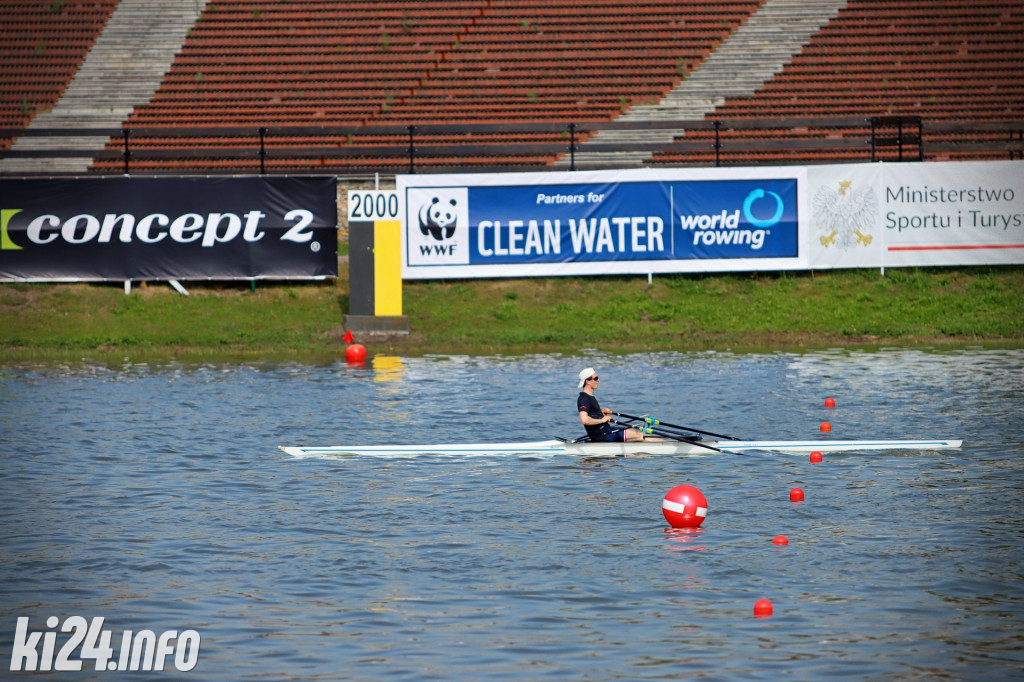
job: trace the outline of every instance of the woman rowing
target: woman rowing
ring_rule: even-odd
[[[578,387],[581,391],[577,400],[580,422],[586,430],[591,441],[596,442],[611,442],[662,441],[662,438],[649,437],[639,430],[618,425],[614,426],[610,424],[612,411],[608,409],[602,410],[594,394],[594,390],[598,387],[599,379],[594,368],[590,367],[580,371]]]

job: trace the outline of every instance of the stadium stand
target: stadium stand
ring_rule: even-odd
[[[600,156],[600,143],[612,140],[612,165],[688,165],[837,162],[882,159],[982,159],[1020,155],[1024,133],[1024,3],[1020,0],[818,0],[417,0],[353,0],[345,4],[321,0],[11,0],[2,9],[10,44],[0,56],[5,93],[1,127],[21,129],[39,108],[55,107],[31,122],[84,127],[78,113],[124,90],[128,106],[111,106],[112,121],[92,124],[122,130],[99,138],[103,151],[76,148],[83,167],[101,173],[142,173],[241,172],[324,172],[352,175],[416,171],[557,168]],[[170,33],[145,25],[186,5],[193,14],[175,19],[180,31],[153,85],[122,85],[104,42],[141,51],[150,35]],[[70,25],[52,31],[77,51],[72,72],[91,43],[96,44],[71,84],[36,53],[40,44],[53,56],[41,26],[80,20],[91,37],[71,39]],[[14,146],[0,139],[0,150],[26,157],[0,159],[0,173],[9,173],[34,152],[16,152],[32,136],[27,129]],[[34,108],[27,93],[60,81],[48,103]],[[70,95],[79,81],[91,82],[78,99]],[[71,138],[46,138],[51,147]]]
[[[553,163],[558,152],[533,153],[525,145],[544,143],[566,147],[565,121],[609,121],[636,102],[657,101],[759,6],[753,0],[595,0],[585,3],[578,0],[429,0],[413,3],[391,0],[337,4],[314,1],[223,0],[208,8],[192,30],[172,68],[149,104],[135,110],[126,126],[249,126],[251,130],[213,138],[133,136],[132,149],[199,150],[205,147],[253,149],[254,127],[346,125],[351,132],[331,135],[313,131],[288,136],[268,129],[266,164],[272,170],[303,169],[404,168],[408,125],[561,123],[514,132],[417,132],[416,146],[426,151],[441,145],[440,153],[422,156],[421,166],[489,165],[541,167]],[[137,169],[209,170],[229,167],[254,170],[259,162],[251,152],[240,158],[168,158],[134,162]],[[329,153],[356,147],[392,147],[393,155],[342,156]],[[117,168],[116,159],[97,162],[98,170]],[[398,128],[382,135],[380,125]],[[322,153],[301,153],[311,145]],[[480,154],[481,144],[493,147]]]
[[[1024,62],[1024,4],[1018,0],[986,0],[968,4],[952,0],[850,0],[834,20],[817,33],[783,70],[751,96],[730,98],[707,117],[720,122],[718,162],[737,164],[850,162],[874,159],[935,160],[1007,158],[1005,151],[996,151],[997,143],[1024,129],[1024,80],[1019,69]],[[715,163],[715,150],[694,151],[692,145],[686,150],[669,150],[653,155],[654,164],[698,165]],[[764,127],[765,118],[777,121],[797,117],[850,117],[831,127],[820,125],[778,128]],[[705,130],[688,133],[686,142],[709,141],[715,132]],[[886,145],[871,149],[871,117],[878,117],[875,139]],[[923,121],[921,136],[917,137],[917,120]]]
[[[0,5],[0,77],[0,128],[24,128],[37,113],[51,109],[59,99],[116,6],[117,0],[5,0]],[[0,137],[0,149],[9,148],[12,139]]]

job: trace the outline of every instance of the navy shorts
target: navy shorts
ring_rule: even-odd
[[[625,436],[626,432],[625,429],[619,428],[617,429],[613,429],[603,435],[596,438],[592,438],[593,441],[598,442],[625,442]]]

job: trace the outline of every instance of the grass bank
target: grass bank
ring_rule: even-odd
[[[1024,348],[1024,266],[969,268],[891,269],[882,278],[877,270],[742,274],[658,275],[649,286],[646,277],[608,277],[408,282],[404,284],[404,310],[412,320],[413,333],[407,337],[357,339],[371,352],[410,355],[429,353],[489,354],[599,350],[616,353],[664,350],[793,350],[833,347],[986,345]],[[186,284],[191,295],[185,298],[163,283],[137,287],[127,297],[118,284],[0,284],[0,361],[76,361],[82,359],[146,359],[225,360],[244,359],[334,361],[344,351],[342,317],[348,308],[347,272],[342,268],[342,277],[329,283],[260,283],[253,292],[247,283]]]

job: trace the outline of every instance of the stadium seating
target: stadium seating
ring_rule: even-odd
[[[609,121],[633,103],[658,100],[758,6],[757,0],[557,0],[429,0],[413,3],[390,0],[339,4],[313,0],[221,0],[204,12],[153,100],[126,120],[126,126],[352,126]],[[346,157],[301,153],[306,137],[268,137],[267,167],[275,170],[403,167],[406,162],[394,157]],[[137,136],[132,140],[137,170],[173,169],[194,170],[224,166],[223,160],[194,157],[145,160],[145,149],[195,149],[209,143],[183,138]],[[436,154],[420,156],[422,166],[481,165],[544,166],[553,162],[558,153],[517,153],[506,150],[474,156]],[[416,146],[465,144],[546,143],[565,145],[565,128],[558,132],[493,135],[417,134]],[[319,149],[374,145],[409,146],[405,135],[361,134],[357,131],[316,138]],[[236,163],[253,168],[252,134],[218,140],[246,151]],[[115,159],[97,161],[98,171],[120,166]]]
[[[206,5],[157,91],[122,123],[131,130],[132,169],[137,172],[267,171],[390,172],[406,170],[411,141],[417,168],[550,168],[568,146],[568,122],[579,124],[575,142],[635,105],[658,102],[762,6],[764,0],[357,0],[217,0]],[[852,0],[777,75],[751,96],[729,98],[708,117],[722,127],[694,129],[652,157],[652,165],[810,163],[909,158],[944,159],[1007,158],[994,144],[1024,131],[1004,123],[1024,121],[1024,4],[1019,0]],[[36,112],[54,105],[118,0],[6,0],[0,7],[4,44],[0,48],[0,120],[5,127],[23,128]],[[878,129],[872,149],[871,116],[921,117],[924,132]],[[122,139],[114,138],[93,165],[93,172],[122,172]],[[164,125],[179,129],[171,133],[145,130]]]
[[[117,4],[117,0],[4,0],[0,5],[0,107],[0,127],[24,128],[36,113],[50,109],[56,102],[68,84]],[[0,148],[7,149],[12,141],[0,138]]]
[[[1005,152],[985,151],[985,142],[1007,138],[1006,127],[966,134],[943,122],[1024,121],[1024,80],[1020,70],[1024,60],[1024,4],[1016,0],[987,0],[970,3],[948,0],[850,0],[846,8],[801,51],[782,71],[751,97],[728,100],[707,118],[723,121],[718,162],[733,164],[772,163],[808,163],[862,161],[871,157],[869,116],[914,116],[923,118],[925,159],[1006,158]],[[837,129],[775,130],[729,129],[744,120],[826,116],[861,117],[864,123]],[[698,165],[715,163],[714,149],[701,152],[668,150],[653,157],[653,164]],[[875,158],[899,159],[896,147],[875,150]],[[773,141],[759,151],[750,150],[745,143],[756,138]],[[696,130],[687,141],[710,140],[714,133]],[[929,154],[929,147],[944,150]],[[915,142],[912,158],[918,158]]]

